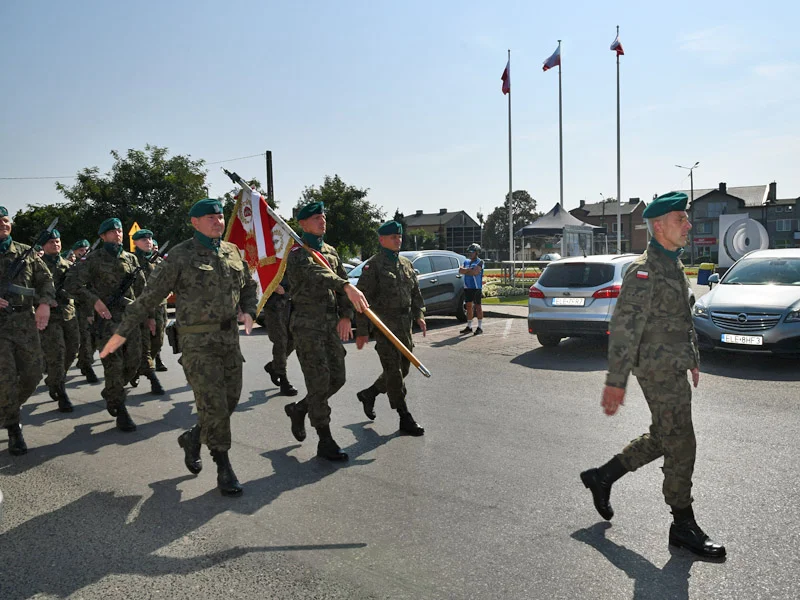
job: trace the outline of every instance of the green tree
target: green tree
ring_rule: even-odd
[[[495,208],[486,219],[483,240],[486,248],[498,250],[507,250],[509,246],[509,223],[507,202],[509,194],[506,194],[505,203]],[[513,228],[515,232],[542,215],[542,213],[536,212],[536,202],[526,190],[518,190],[513,192],[512,198],[513,220]]]
[[[79,172],[75,185],[56,184],[57,189],[64,195],[80,226],[73,237],[94,238],[100,222],[110,217],[119,217],[126,233],[135,221],[143,228],[152,229],[162,245],[169,239],[173,245],[191,236],[192,232],[187,212],[194,202],[207,196],[206,173],[203,160],[194,160],[187,156],[178,155],[169,157],[167,148],[147,145],[144,150],[129,149],[124,156],[116,151],[110,152],[115,161],[109,173],[101,175],[97,167],[86,168]],[[233,207],[229,202],[228,211]]]
[[[62,235],[62,242],[64,249],[69,249],[74,242],[85,237],[91,241],[93,237],[79,233],[83,228],[80,218],[73,206],[69,204],[55,204],[51,205],[30,205],[25,209],[18,212],[13,220],[12,237],[17,241],[31,245],[41,232],[57,217],[59,220],[56,228]]]
[[[369,189],[360,189],[343,182],[337,174],[332,177],[326,175],[322,185],[318,187],[312,186],[306,188],[296,206],[297,209],[311,201],[324,201],[327,217],[327,230],[325,241],[336,248],[343,260],[361,255],[361,259],[366,259],[377,251],[378,245],[376,230],[384,216],[383,210],[365,200]]]
[[[408,250],[423,250],[438,249],[437,235],[421,228],[407,231],[404,237],[404,244],[408,242]]]

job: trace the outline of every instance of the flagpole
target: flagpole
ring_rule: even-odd
[[[621,205],[622,201],[621,194],[621,169],[620,136],[620,55],[617,51],[616,62],[616,73],[617,77],[616,81],[617,101],[616,105],[617,127],[616,131],[617,135],[617,226],[617,254],[622,254],[621,243]],[[619,26],[617,26],[617,40],[619,37]],[[630,232],[632,242],[632,232]]]
[[[558,40],[559,65],[559,148],[560,170],[560,202],[562,209],[564,204],[563,189],[563,141],[562,118],[562,98],[561,53],[560,48],[561,44],[561,40]]]
[[[510,277],[510,281],[513,283],[515,275],[515,260],[513,230],[513,195],[512,172],[512,138],[511,115],[511,89],[509,85],[508,100],[508,152],[509,164],[508,168],[509,172],[508,212],[509,222],[509,257],[511,262]],[[510,78],[510,48],[508,51],[508,58],[509,80]]]

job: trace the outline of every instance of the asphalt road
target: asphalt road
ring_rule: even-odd
[[[128,398],[138,432],[119,433],[100,400],[101,385],[86,385],[74,369],[68,387],[77,412],[61,416],[43,388],[24,408],[25,435],[31,450],[25,457],[10,458],[0,432],[0,485],[6,497],[0,531],[0,599],[31,598],[294,598],[678,599],[787,599],[800,597],[800,494],[797,432],[800,428],[800,371],[796,360],[720,354],[705,356],[693,407],[698,445],[694,492],[698,523],[729,549],[727,563],[707,563],[666,545],[670,516],[662,498],[660,465],[653,463],[615,484],[612,499],[617,513],[611,525],[598,518],[577,473],[605,461],[648,427],[649,414],[639,387],[633,382],[621,413],[612,418],[603,416],[598,403],[606,364],[604,343],[573,339],[546,350],[526,331],[525,308],[488,308],[483,337],[458,336],[461,325],[449,318],[432,318],[428,338],[417,335],[417,354],[434,375],[427,380],[414,370],[407,379],[412,413],[427,429],[423,439],[397,436],[397,418],[382,396],[375,423],[367,421],[354,395],[380,372],[373,345],[359,352],[348,343],[348,383],[332,400],[334,436],[352,457],[340,467],[315,458],[315,434],[301,445],[292,438],[281,397],[262,369],[272,347],[262,329],[241,340],[246,362],[244,393],[233,423],[232,463],[246,491],[239,499],[222,498],[215,488],[215,467],[204,450],[204,470],[197,478],[186,471],[175,438],[193,422],[193,400],[175,356],[164,356],[170,371],[161,375],[168,397],[151,397],[144,382]],[[304,388],[296,357],[289,359],[289,376],[298,388]]]

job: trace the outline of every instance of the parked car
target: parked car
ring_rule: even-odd
[[[560,254],[556,253],[546,253],[541,256],[539,260],[542,261],[554,261],[559,260],[562,258]]]
[[[738,260],[721,278],[713,273],[709,279],[710,283],[718,283],[693,306],[693,318],[701,348],[754,353],[795,354],[800,352],[800,249],[754,250]]]
[[[463,276],[457,271],[466,259],[462,256],[454,252],[443,250],[425,250],[421,251],[404,251],[399,254],[411,261],[417,275],[421,292],[426,305],[426,315],[454,315],[461,322],[466,322],[466,315],[464,303],[464,285]],[[348,275],[351,283],[355,286],[367,261],[355,267]]]
[[[529,288],[529,309],[528,320],[529,332],[536,335],[540,345],[547,347],[555,347],[566,337],[606,336],[619,294],[625,272],[638,255],[634,254],[596,255],[584,257],[572,257],[553,262],[547,266],[538,280]],[[694,304],[694,295],[689,287],[689,304]]]
[[[342,263],[343,269],[344,267],[345,272],[349,274],[355,267],[355,265],[348,263]]]

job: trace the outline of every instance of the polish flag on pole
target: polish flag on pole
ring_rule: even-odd
[[[613,43],[611,45],[609,49],[616,52],[617,56],[624,55],[623,47],[619,39],[618,33]]]
[[[258,306],[258,313],[283,277],[286,266],[286,259],[294,243],[291,233],[285,225],[274,218],[265,198],[255,190],[243,188],[237,198],[232,217],[225,239],[238,247],[254,278],[258,284],[261,295]]]
[[[506,66],[501,78],[503,83],[502,86],[502,93],[505,95],[510,93],[510,59]]]
[[[560,43],[559,46],[553,54],[543,62],[543,71],[547,71],[547,70],[556,66],[560,66],[561,64]]]

